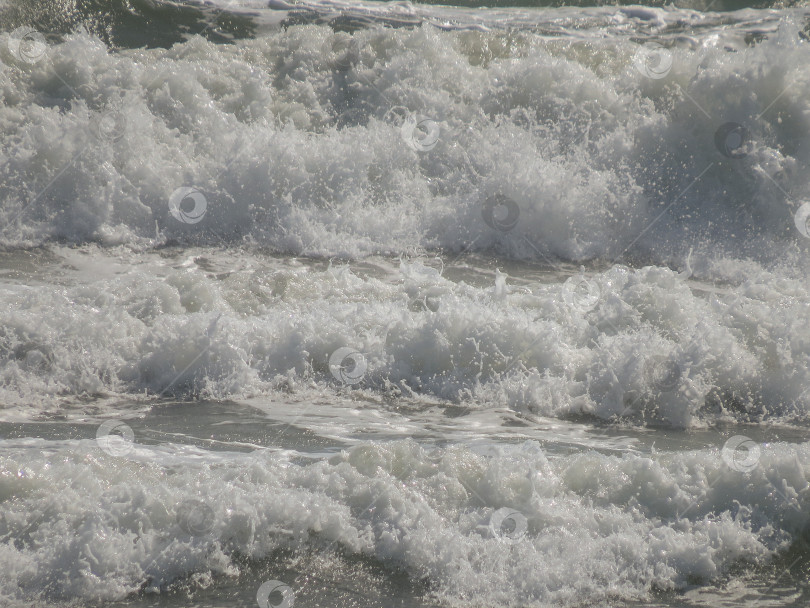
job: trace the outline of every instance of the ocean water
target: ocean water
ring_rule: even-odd
[[[341,0],[41,1],[2,0],[0,15],[0,605],[12,607],[525,607],[586,608],[806,606],[810,598],[810,8],[805,2],[683,1],[642,5],[520,0],[448,4]]]

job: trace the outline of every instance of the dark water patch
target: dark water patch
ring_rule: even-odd
[[[0,21],[3,30],[10,31],[22,26],[33,27],[50,39],[57,40],[62,36],[78,30],[86,30],[97,36],[112,48],[167,48],[194,35],[200,35],[214,42],[228,42],[238,39],[252,37],[255,33],[255,28],[249,15],[231,12],[212,6],[185,3],[155,2],[148,0],[15,0],[0,10]]]

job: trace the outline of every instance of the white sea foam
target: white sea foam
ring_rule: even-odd
[[[747,281],[719,288],[655,266],[634,270],[619,266],[551,284],[482,271],[455,281],[419,261],[365,265],[333,264],[328,267],[267,258],[243,251],[186,250],[182,256],[124,253],[90,247],[83,250],[60,249],[50,268],[42,262],[44,284],[6,284],[0,291],[5,316],[1,341],[4,418],[31,418],[92,399],[168,396],[245,399],[292,391],[302,397],[346,390],[447,400],[481,408],[504,406],[545,416],[593,415],[608,420],[687,427],[725,419],[743,421],[804,419],[810,410],[809,299],[804,281],[746,267]],[[360,354],[358,379],[343,388],[329,361],[341,347]],[[717,267],[715,275],[729,281],[729,270]],[[578,280],[590,291],[575,291]]]
[[[297,4],[241,0],[226,7],[250,19],[222,45],[189,34],[189,25],[146,48],[111,48],[88,32],[47,32],[47,46],[20,46],[21,30],[0,32],[0,417],[9,435],[40,434],[42,420],[108,421],[81,440],[62,440],[67,425],[45,439],[0,439],[0,604],[15,606],[119,600],[139,592],[198,591],[224,580],[243,581],[262,563],[295,570],[295,555],[314,551],[350,580],[357,561],[404,569],[412,581],[425,580],[432,599],[459,606],[589,606],[650,598],[652,592],[717,581],[807,551],[808,444],[757,443],[740,436],[730,443],[751,448],[741,456],[721,444],[675,453],[678,434],[659,430],[743,422],[763,425],[806,423],[810,412],[810,248],[796,212],[810,197],[810,86],[804,9],[708,13],[672,8],[471,9],[325,0]],[[292,435],[259,436],[264,428],[212,416],[211,425],[234,426],[233,437],[177,423],[130,429],[118,420],[169,398],[198,402],[201,422],[210,408],[255,406]],[[593,418],[633,428],[637,436],[585,431]],[[214,3],[195,24],[222,33]],[[636,437],[649,432],[666,445],[651,455]],[[366,27],[347,35],[323,24],[336,20]],[[114,38],[119,32],[87,21],[86,28]],[[148,443],[156,437],[211,447]],[[426,452],[407,436],[441,447]],[[498,441],[542,441],[497,448]]]
[[[16,60],[9,49],[10,33],[0,33],[0,115],[4,144],[0,152],[1,242],[8,246],[38,244],[54,239],[152,245],[170,239],[211,244],[249,239],[279,252],[355,256],[441,248],[458,251],[496,248],[509,257],[540,259],[549,255],[571,260],[628,256],[654,263],[677,263],[693,248],[696,258],[725,254],[771,262],[786,258],[806,264],[808,240],[795,229],[793,215],[810,194],[806,166],[810,160],[806,66],[810,49],[800,36],[803,13],[786,11],[770,26],[707,27],[702,33],[660,35],[668,67],[664,77],[646,77],[638,56],[644,47],[629,36],[644,33],[634,24],[623,35],[592,24],[575,40],[528,31],[506,32],[441,31],[431,27],[361,30],[350,35],[317,25],[293,27],[225,46],[196,37],[167,49],[109,51],[100,41],[82,33],[50,44],[44,57],[32,64]],[[513,230],[496,230],[482,220],[482,206],[495,194],[513,199],[520,213]],[[186,224],[170,212],[171,194],[193,187],[205,196],[205,214]],[[743,158],[728,158],[715,144],[715,132],[728,121],[743,124],[749,141]],[[431,120],[439,140],[427,151],[406,144],[402,123],[409,114]],[[613,9],[608,21],[638,16],[627,9]],[[770,12],[747,11],[749,18],[772,19]],[[755,29],[766,39],[745,44]]]
[[[718,446],[677,454],[606,456],[593,452],[549,460],[535,442],[481,456],[460,447],[429,457],[413,442],[369,444],[309,465],[292,464],[287,455],[257,451],[249,454],[207,453],[169,445],[151,448],[138,445],[126,459],[111,458],[92,441],[54,442],[19,440],[2,442],[0,453],[0,536],[13,535],[17,542],[0,545],[0,595],[6,605],[73,599],[120,599],[135,591],[204,586],[210,573],[237,578],[242,570],[237,554],[257,561],[280,549],[341,549],[405,568],[413,577],[428,577],[436,595],[452,605],[580,605],[606,599],[644,598],[652,589],[683,589],[688,582],[717,580],[736,565],[764,565],[794,542],[801,543],[807,523],[808,445],[764,445],[754,469],[743,474],[725,464]],[[205,529],[190,533],[181,520],[191,504],[206,511]],[[513,530],[489,525],[506,513],[519,523]]]
[[[800,36],[801,12],[746,11],[727,18],[738,24],[658,37],[663,46],[642,46],[627,33],[644,33],[634,24],[623,35],[597,23],[578,31],[578,41],[532,31],[490,32],[368,28],[350,35],[317,25],[292,27],[223,46],[196,37],[167,49],[109,50],[101,41],[81,32],[50,44],[44,57],[29,63],[13,56],[9,33],[0,33],[0,129],[0,242],[10,249],[66,241],[83,246],[78,252],[56,247],[40,272],[44,284],[16,283],[14,251],[2,290],[2,398],[6,416],[29,417],[77,400],[150,394],[242,398],[271,395],[275,390],[333,391],[330,355],[347,346],[365,355],[366,374],[356,390],[402,392],[557,416],[580,415],[686,427],[724,418],[746,420],[805,415],[809,408],[807,238],[797,229],[793,214],[810,195],[808,165],[808,46]],[[493,252],[503,259],[619,262],[613,267],[561,285],[531,282],[527,268],[472,284],[452,273],[458,254]],[[444,274],[408,261],[377,276],[337,264],[329,270],[267,263],[267,252],[360,258],[382,252],[416,257],[439,248],[449,269]],[[132,253],[168,243],[198,244],[184,263],[162,254]],[[722,124],[737,121],[745,128],[720,131],[746,140],[744,155],[714,141]],[[630,9],[582,9],[621,22],[639,14]],[[425,144],[416,126],[419,117],[439,139]],[[623,263],[664,265],[630,271]],[[668,10],[649,9],[669,24]]]

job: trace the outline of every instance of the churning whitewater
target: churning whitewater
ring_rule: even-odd
[[[697,0],[686,7],[463,7],[339,1],[180,3],[131,1],[100,8],[93,2],[0,2],[0,603],[11,606],[284,606],[530,607],[800,605],[810,593],[802,577],[810,561],[808,503],[810,488],[810,104],[810,10],[800,5],[715,12]]]

